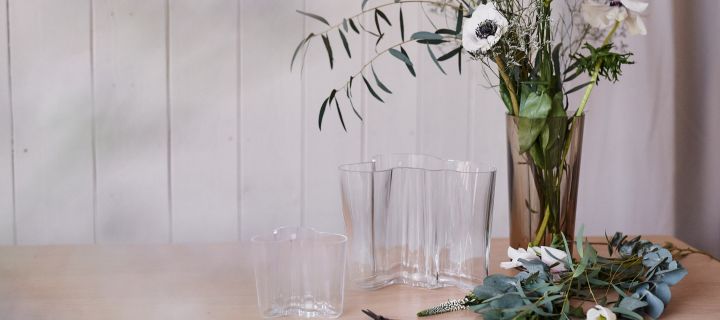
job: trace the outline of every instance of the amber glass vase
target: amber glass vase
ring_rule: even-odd
[[[509,200],[510,244],[514,247],[526,247],[530,244],[537,245],[563,245],[561,233],[565,235],[570,245],[574,235],[584,120],[584,116],[576,117],[550,117],[546,119],[529,119],[507,115],[506,120],[508,155]],[[532,130],[532,128],[541,128],[529,151],[521,152],[522,130]]]

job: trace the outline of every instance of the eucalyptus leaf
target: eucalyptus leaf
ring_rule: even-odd
[[[296,12],[306,16],[312,18],[325,24],[329,26],[330,26],[329,22],[324,18],[318,15],[311,13],[305,12],[300,10],[296,10]]]
[[[322,123],[324,115],[328,102],[328,98],[326,98],[323,102],[320,109],[319,114],[318,123],[319,129],[321,132],[322,128]]]
[[[637,313],[636,313],[629,309],[620,307],[613,307],[609,309],[615,313],[620,314],[628,318],[636,320],[643,320],[643,317]]]
[[[633,311],[644,307],[647,306],[647,303],[637,298],[633,297],[626,297],[622,299],[618,305],[618,307],[624,308]]]
[[[407,65],[413,66],[411,65],[413,65],[409,57],[404,53],[393,48],[390,48],[389,51],[391,55],[402,61]]]
[[[332,48],[329,39],[329,37],[325,35],[322,35],[323,42],[327,52],[330,66],[331,69],[333,69],[334,61]]]
[[[350,27],[355,33],[360,34],[360,32],[355,23],[353,20],[354,19],[348,19]]]
[[[374,98],[383,103],[385,103],[375,91],[368,81],[363,75],[362,78],[368,90]]]
[[[455,30],[455,34],[459,35],[462,34],[463,18],[463,9],[464,8],[460,7],[457,12],[456,26]]]
[[[656,296],[666,305],[670,302],[671,298],[671,291],[669,285],[665,283],[658,283],[654,285],[654,287],[652,293]]]
[[[399,10],[399,17],[400,31],[401,39],[404,43],[405,41],[405,31],[403,14],[402,7],[400,7]]]
[[[442,35],[430,32],[424,31],[414,33],[411,37],[411,39],[416,40],[441,40],[443,39]]]
[[[438,61],[444,61],[449,59],[458,54],[462,50],[462,46],[452,50],[438,58]]]
[[[316,35],[313,33],[311,33],[299,43],[294,52],[292,57],[290,69],[291,67],[291,71],[292,69],[297,56],[300,51],[310,39],[311,39]]]
[[[647,302],[647,306],[644,309],[645,313],[651,317],[657,319],[662,315],[665,306],[663,302],[656,296],[646,289],[642,289],[637,291],[642,296],[644,301]]]
[[[447,74],[438,61],[438,59],[437,58],[432,50],[429,45],[427,45],[427,49],[430,56],[432,60],[439,70],[445,75],[447,75]]]
[[[352,55],[349,46],[348,42],[345,35],[342,30],[338,30],[338,31],[344,47],[349,58],[352,58]]]
[[[335,98],[335,103],[338,114],[338,116],[344,130],[347,132],[347,130],[340,108],[337,98]]]
[[[376,83],[379,88],[389,94],[392,94],[392,91],[383,84],[380,80],[375,71],[373,66],[371,66],[371,70],[374,77]]]

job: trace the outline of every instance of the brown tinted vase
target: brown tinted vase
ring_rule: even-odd
[[[544,120],[506,116],[508,156],[509,200],[510,245],[515,248],[531,245],[562,245],[562,233],[571,245],[574,235],[584,120],[584,116],[576,117],[551,117]],[[518,131],[533,126],[542,126],[544,132],[538,135],[530,151],[520,152],[522,134]]]

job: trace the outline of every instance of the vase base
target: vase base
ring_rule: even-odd
[[[463,275],[436,274],[414,273],[401,271],[391,274],[383,274],[364,279],[356,280],[354,282],[357,287],[367,290],[375,290],[396,284],[429,289],[435,289],[447,287],[456,287],[465,290],[471,290],[476,286],[482,283],[482,279],[476,279]]]

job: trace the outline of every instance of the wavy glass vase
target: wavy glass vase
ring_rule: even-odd
[[[371,162],[344,165],[340,167],[341,177],[343,212],[350,243],[349,269],[350,279],[356,286],[367,289],[375,289],[394,284],[401,284],[429,288],[452,286],[470,290],[487,275],[491,217],[494,193],[495,169],[464,161],[447,161],[431,156],[408,154],[375,156]]]
[[[536,245],[549,245],[562,240],[561,234],[565,235],[570,246],[575,233],[575,224],[584,120],[584,116],[568,118],[564,117],[548,117],[544,124],[549,130],[548,138],[539,137],[537,143],[545,143],[547,151],[541,155],[542,164],[537,163],[536,157],[529,152],[520,152],[519,142],[520,138],[519,128],[533,125],[536,119],[531,119],[506,116],[508,155],[510,244],[513,248],[526,247],[532,242]]]

